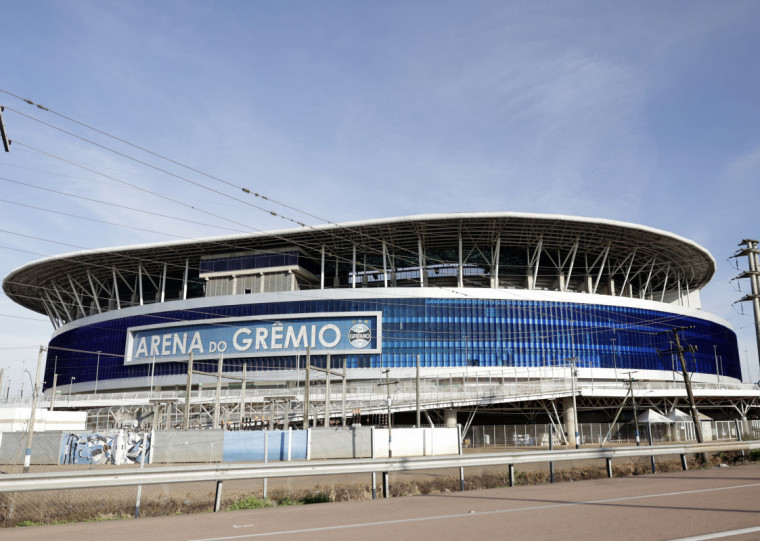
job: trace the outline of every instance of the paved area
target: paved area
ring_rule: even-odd
[[[343,540],[466,539],[599,540],[620,539],[653,540],[760,539],[760,463],[734,467],[535,486],[526,486],[382,500],[350,502],[119,521],[8,529],[0,532],[3,540],[20,540],[129,537],[142,540],[212,541],[256,539]]]

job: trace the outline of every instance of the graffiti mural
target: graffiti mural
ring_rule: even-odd
[[[134,464],[141,464],[143,453],[145,451],[145,463],[149,463],[151,452],[151,433],[130,432],[122,430],[114,433],[65,433],[62,440],[59,464],[107,464],[111,465]]]

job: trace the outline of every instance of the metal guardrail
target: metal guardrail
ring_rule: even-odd
[[[386,473],[448,468],[460,468],[460,474],[465,467],[506,465],[510,467],[510,478],[513,479],[514,465],[534,463],[605,459],[611,477],[611,460],[642,456],[682,455],[682,463],[685,469],[685,455],[726,451],[749,451],[760,448],[760,441],[737,442],[737,441],[712,444],[683,444],[677,445],[581,449],[545,451],[492,453],[477,455],[456,455],[428,457],[340,460],[317,462],[306,461],[283,463],[260,463],[256,464],[176,466],[158,468],[93,470],[78,472],[51,472],[5,475],[0,478],[0,493],[132,486],[154,484],[198,482],[217,482],[217,499],[221,493],[221,483],[227,480],[275,478],[320,475],[356,474],[382,472]]]

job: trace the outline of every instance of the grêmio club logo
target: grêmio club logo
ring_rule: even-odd
[[[351,327],[348,333],[348,338],[349,342],[353,347],[361,349],[367,347],[370,343],[372,336],[371,329],[364,323],[357,323]]]

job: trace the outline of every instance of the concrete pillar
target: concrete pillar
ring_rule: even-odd
[[[444,423],[445,427],[450,428],[456,428],[457,424],[457,410],[444,410]]]
[[[563,408],[564,425],[568,440],[568,445],[573,449],[576,445],[576,440],[575,436],[576,432],[575,421],[575,412],[573,404],[573,397],[565,397],[562,404]]]
[[[741,428],[743,432],[742,437],[742,439],[750,438],[752,434],[752,432],[749,421],[745,415],[741,415]]]

